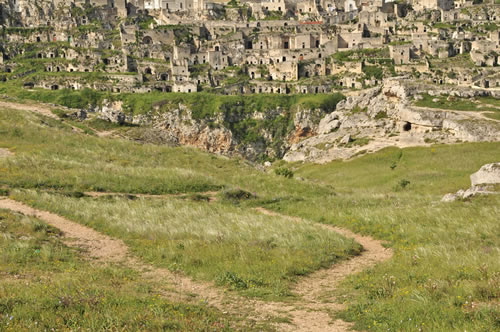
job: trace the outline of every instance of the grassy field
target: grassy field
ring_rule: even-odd
[[[465,98],[442,96],[437,97],[424,94],[421,100],[419,100],[414,104],[417,106],[452,110],[459,111],[470,111],[485,112],[484,115],[489,118],[500,120],[500,100],[490,97],[478,97],[476,102],[472,101],[469,99]]]
[[[500,196],[496,195],[451,203],[440,203],[442,195],[470,186],[469,176],[485,163],[500,161],[500,143],[437,145],[427,148],[387,149],[346,162],[334,162],[324,165],[295,164],[279,166],[292,169],[296,177],[290,178],[256,170],[241,160],[213,156],[191,149],[154,146],[113,139],[104,139],[73,133],[66,125],[27,113],[0,110],[0,147],[9,148],[16,155],[0,160],[0,185],[17,198],[63,215],[125,240],[137,254],[154,264],[184,271],[197,278],[211,280],[236,289],[243,294],[265,298],[285,298],[296,277],[356,251],[357,245],[307,224],[295,224],[278,217],[270,218],[257,215],[253,207],[263,206],[285,214],[303,217],[313,222],[341,225],[357,232],[385,240],[396,251],[393,259],[370,270],[351,277],[343,283],[341,293],[346,296],[347,309],[341,317],[355,322],[357,328],[373,331],[458,331],[492,331],[500,328],[500,223]],[[79,197],[78,192],[93,190],[141,193],[194,193],[209,190],[234,190],[239,187],[253,194],[256,198],[245,200],[230,200],[221,195],[216,203],[197,202],[178,198],[171,200]],[[230,261],[226,266],[220,258]]]
[[[317,198],[306,203],[276,204],[274,208],[288,214],[299,215],[312,220],[343,225],[361,233],[369,234],[388,241],[396,253],[391,262],[377,269],[354,276],[344,284],[344,294],[348,296],[349,309],[342,317],[356,322],[359,328],[378,331],[396,330],[403,331],[427,330],[432,331],[490,331],[500,328],[500,223],[500,199],[498,195],[476,198],[467,202],[441,203],[440,198],[446,193],[470,186],[469,175],[486,163],[500,160],[500,143],[483,143],[451,146],[435,146],[431,148],[389,149],[348,162],[334,162],[327,165],[307,165],[298,170],[297,174],[321,185],[332,185],[338,194],[329,199]]]
[[[243,209],[230,204],[218,203],[212,204],[186,201],[179,199],[164,199],[94,198],[76,198],[53,194],[42,194],[32,191],[13,191],[12,197],[45,210],[50,210],[103,232],[125,240],[135,253],[145,260],[173,271],[182,271],[196,279],[214,281],[219,285],[238,290],[241,294],[279,300],[291,295],[289,288],[292,281],[322,267],[326,267],[343,258],[358,253],[360,248],[351,240],[342,238],[332,231],[326,231],[312,224],[304,223],[293,223],[281,217],[264,216],[250,209]]]
[[[252,296],[281,299],[291,295],[289,289],[296,278],[359,252],[360,247],[351,240],[309,224],[291,223],[280,217],[262,216],[252,209],[241,209],[239,200],[223,199],[214,204],[171,198],[165,200],[81,197],[84,191],[99,191],[160,194],[195,193],[225,188],[230,194],[238,184],[258,193],[265,186],[268,193],[282,186],[285,191],[287,179],[276,176],[270,177],[245,165],[240,165],[241,161],[215,157],[192,149],[177,148],[173,149],[149,145],[141,145],[119,140],[105,140],[81,134],[70,134],[69,128],[45,118],[42,125],[37,115],[0,111],[2,138],[0,146],[13,148],[14,157],[0,161],[1,174],[0,185],[17,190],[10,190],[14,197],[88,225],[106,233],[124,239],[138,255],[155,264],[184,272],[199,279],[210,280]]]
[[[219,312],[202,305],[190,305],[177,303],[163,299],[158,291],[161,287],[157,284],[145,281],[134,271],[116,266],[97,267],[84,260],[78,252],[67,247],[61,242],[59,231],[36,219],[13,214],[0,209],[0,331],[36,331],[59,330],[133,330],[202,331],[229,331],[228,317]]]

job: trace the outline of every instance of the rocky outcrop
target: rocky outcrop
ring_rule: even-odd
[[[304,139],[294,143],[283,158],[288,161],[308,161],[322,163],[337,159],[345,159],[391,146],[399,147],[424,146],[436,143],[446,143],[490,141],[500,141],[500,122],[489,120],[474,112],[447,111],[436,109],[417,107],[413,105],[414,101],[425,88],[400,78],[392,78],[384,81],[383,86],[362,91],[339,103],[335,111],[325,116],[319,123],[317,135]],[[460,97],[485,93],[480,91],[469,92],[461,89],[446,91]],[[437,95],[442,93],[433,89],[432,94]],[[349,143],[344,137],[350,137]]]
[[[195,116],[190,108],[182,104],[175,105],[167,104],[159,104],[153,111],[146,115],[139,115],[126,119],[132,123],[154,128],[152,132],[161,133],[162,142],[168,142],[168,144],[193,146],[213,153],[229,155],[240,155],[250,160],[256,160],[264,157],[281,158],[293,143],[317,134],[320,120],[325,114],[321,109],[309,109],[299,108],[293,111],[278,108],[260,112],[236,112],[231,111],[223,112],[201,118]],[[271,127],[268,123],[274,123]]]
[[[475,173],[470,176],[472,186],[485,185],[489,185],[500,184],[500,162],[495,163],[487,164],[483,166]]]
[[[476,173],[474,173],[470,176],[471,182],[471,187],[465,190],[460,190],[455,193],[446,194],[441,200],[443,202],[450,202],[458,200],[462,200],[470,198],[474,196],[479,195],[498,193],[497,191],[500,184],[500,162],[483,165]]]
[[[325,113],[319,109],[312,109],[314,110],[306,109],[299,109],[295,114],[294,118],[294,122],[295,130],[288,139],[288,142],[292,143],[296,143],[305,138],[313,136],[317,134],[320,121],[322,117]]]
[[[183,106],[172,111],[160,114],[154,117],[153,122],[153,127],[168,134],[172,141],[182,145],[187,145],[197,147],[213,153],[227,154],[231,154],[234,150],[236,144],[233,139],[231,131],[222,126],[213,126],[205,121],[198,121],[193,119],[191,111]]]
[[[99,118],[116,123],[128,122],[148,128],[144,137],[147,141],[161,144],[194,146],[210,152],[228,155],[240,155],[251,160],[258,160],[268,158],[282,158],[288,161],[306,161],[322,163],[337,159],[346,159],[366,153],[374,152],[386,147],[393,146],[397,147],[426,146],[435,143],[446,143],[492,141],[500,141],[500,122],[479,117],[477,112],[456,112],[414,106],[414,98],[418,98],[423,91],[404,80],[398,79],[387,79],[381,87],[364,90],[348,97],[337,104],[335,110],[329,113],[321,109],[311,109],[296,107],[291,110],[278,107],[262,111],[248,112],[241,103],[230,104],[211,115],[195,113],[183,104],[174,104],[170,102],[159,102],[149,113],[132,116],[126,116],[121,102],[104,101],[101,106],[89,109],[88,113],[95,113]],[[81,119],[86,118],[86,111],[74,115]]]
[[[104,100],[101,106],[97,106],[89,109],[88,112],[97,113],[97,118],[114,123],[124,124],[126,120],[126,116],[122,109],[122,101],[109,102],[106,100]]]

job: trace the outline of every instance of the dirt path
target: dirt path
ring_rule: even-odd
[[[0,100],[0,107],[23,111],[28,111],[35,112],[53,119],[60,120],[58,116],[53,113],[52,114],[51,107],[43,105],[44,104],[29,104],[19,103],[2,100]]]
[[[128,248],[122,241],[113,239],[102,234],[92,229],[71,221],[52,213],[35,209],[16,201],[8,199],[0,199],[0,208],[6,209],[26,215],[35,217],[58,229],[63,232],[65,239],[65,243],[71,246],[75,246],[83,249],[87,251],[89,256],[96,259],[104,261],[117,262],[127,259]]]
[[[50,118],[59,121],[63,121],[56,114],[52,113],[52,107],[42,104],[26,104],[13,102],[2,100],[0,100],[0,107],[16,110],[33,112]],[[63,122],[69,126],[70,126],[73,132],[81,133],[85,132],[80,128],[76,127],[66,122]]]
[[[439,108],[425,107],[417,106],[413,106],[411,107],[417,110],[435,111],[434,112],[438,111],[452,113],[459,115],[465,115],[471,118],[481,120],[489,121],[493,122],[500,123],[500,120],[490,118],[484,115],[484,113],[491,113],[493,112],[487,110],[469,111],[461,111],[446,109]]]
[[[13,155],[13,153],[8,149],[4,148],[0,148],[0,158],[5,158]]]
[[[121,263],[140,271],[145,279],[159,282],[162,286],[156,291],[168,298],[191,302],[195,299],[199,304],[200,300],[221,310],[244,319],[249,319],[264,322],[274,317],[284,317],[290,320],[292,324],[282,323],[275,325],[280,331],[348,331],[353,325],[341,320],[332,321],[330,314],[344,309],[342,305],[336,302],[331,293],[336,290],[338,283],[350,274],[360,272],[392,257],[392,251],[383,247],[380,241],[355,234],[348,230],[323,224],[316,224],[320,227],[335,231],[360,243],[365,249],[361,255],[335,265],[328,269],[321,270],[301,279],[297,284],[294,290],[300,297],[292,303],[268,302],[243,298],[233,293],[229,293],[211,283],[194,281],[184,275],[172,273],[166,269],[157,268],[142,262],[132,255],[123,241],[109,237],[92,229],[52,213],[35,209],[22,203],[8,199],[0,199],[0,207],[9,210],[38,218],[63,232],[65,243],[85,250],[90,257],[105,263]],[[269,215],[279,214],[259,207],[258,212]],[[283,216],[294,222],[303,222],[300,218]]]
[[[60,121],[64,121],[56,115],[51,111],[54,107],[44,104],[38,103],[34,104],[30,104],[18,103],[4,100],[0,100],[0,107],[17,110],[24,111],[30,111]],[[96,129],[89,127],[98,137],[103,138],[111,138],[117,136],[123,138],[122,136],[118,135],[116,130],[110,130],[100,131]],[[66,122],[71,128],[75,132],[83,133],[84,131],[80,128],[74,126]]]
[[[339,320],[332,322],[329,314],[343,310],[344,306],[342,304],[336,303],[331,294],[337,289],[339,283],[348,276],[374,266],[378,263],[388,260],[392,257],[393,253],[391,249],[383,248],[382,242],[366,236],[362,236],[343,228],[322,224],[317,224],[318,226],[338,233],[348,238],[352,238],[363,246],[364,250],[360,255],[338,264],[334,264],[331,268],[320,270],[312,274],[301,279],[297,284],[294,290],[296,294],[302,295],[302,301],[295,307],[289,307],[285,308],[275,303],[270,303],[265,305],[264,310],[271,311],[284,311],[284,309],[289,309],[288,314],[290,316],[294,326],[286,325],[280,325],[281,330],[286,331],[348,331],[352,326],[352,324]],[[262,208],[257,208],[258,211],[264,214],[276,216],[281,214]],[[283,216],[294,222],[302,222],[302,218]]]
[[[191,292],[198,294],[203,295],[205,299],[213,305],[218,306],[216,300],[222,298],[221,292],[210,284],[198,283],[194,283],[191,279],[181,275],[176,275],[165,269],[157,268],[147,264],[143,263],[131,254],[126,244],[121,240],[112,238],[87,227],[50,212],[35,209],[20,202],[5,198],[0,198],[0,208],[9,210],[29,216],[35,217],[58,229],[63,232],[64,239],[64,243],[70,246],[77,247],[87,252],[90,257],[105,263],[123,263],[141,271],[150,279],[160,279],[169,281],[179,293],[189,294]]]

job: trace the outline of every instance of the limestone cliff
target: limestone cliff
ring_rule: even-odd
[[[458,90],[435,90],[429,91],[417,86],[413,86],[401,80],[389,79],[384,82],[383,86],[363,91],[357,95],[349,97],[337,105],[336,111],[325,116],[319,124],[317,135],[292,145],[289,151],[285,154],[284,159],[288,161],[301,161],[326,162],[336,159],[345,159],[391,146],[402,147],[431,145],[437,143],[444,143],[448,144],[461,142],[496,141],[500,140],[500,121],[488,118],[480,111],[453,111],[441,109],[420,107],[414,106],[414,101],[419,99],[422,92],[437,95],[450,95],[459,97],[470,98],[482,95],[484,91]]]
[[[146,114],[126,116],[122,108],[122,102],[105,102],[95,110],[100,118],[119,123],[128,122],[151,128],[153,134],[169,144],[193,146],[214,153],[229,155],[240,155],[252,161],[281,158],[290,161],[326,162],[337,159],[346,159],[392,146],[400,147],[423,146],[439,143],[451,144],[461,142],[500,141],[500,121],[488,118],[480,111],[455,111],[415,106],[415,101],[419,100],[423,94],[465,97],[469,100],[481,95],[484,91],[457,90],[449,91],[445,89],[430,91],[399,79],[388,79],[382,86],[362,91],[341,101],[330,109],[310,108],[293,105],[288,108],[276,107],[258,111],[250,111],[242,104],[236,103],[223,106],[214,113],[201,115],[185,104],[168,102],[160,103]]]

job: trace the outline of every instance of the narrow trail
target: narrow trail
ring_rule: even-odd
[[[14,155],[9,149],[4,148],[0,148],[0,158],[4,158]]]
[[[166,279],[174,286],[183,287],[175,289],[187,295],[189,292],[202,295],[207,301],[216,306],[218,304],[215,300],[222,297],[221,292],[208,283],[195,283],[190,278],[180,275],[175,274],[166,269],[158,268],[142,262],[131,254],[127,245],[121,240],[112,238],[97,231],[91,228],[72,221],[53,213],[36,209],[17,201],[6,198],[0,198],[0,208],[8,210],[37,218],[58,229],[63,232],[63,242],[69,246],[76,247],[87,252],[88,256],[103,263],[123,263],[128,266],[140,271],[150,279],[164,280]]]
[[[54,114],[51,110],[52,108],[43,104],[30,104],[18,103],[10,101],[0,100],[0,107],[5,108],[23,111],[28,111],[35,112],[53,119],[60,120],[58,116]]]
[[[392,257],[392,250],[384,248],[381,242],[368,237],[358,235],[346,229],[322,224],[316,224],[320,227],[337,232],[358,242],[365,248],[362,254],[347,261],[335,264],[331,268],[318,271],[301,279],[295,286],[294,291],[299,297],[294,302],[288,303],[253,300],[241,297],[234,293],[227,292],[211,283],[195,281],[181,274],[173,273],[166,269],[157,268],[145,263],[134,257],[125,243],[121,240],[112,238],[87,227],[50,212],[38,210],[14,200],[3,198],[0,202],[0,208],[9,210],[38,218],[63,232],[66,245],[82,249],[87,252],[89,257],[103,263],[122,263],[141,272],[144,278],[161,283],[162,287],[156,291],[167,298],[190,302],[194,299],[200,300],[221,310],[244,318],[264,322],[274,317],[287,317],[293,324],[283,323],[277,324],[276,328],[281,331],[349,331],[353,324],[338,320],[332,321],[330,314],[344,309],[342,304],[337,303],[331,294],[345,277],[371,267]],[[257,212],[269,215],[280,215],[263,208],[257,208]],[[282,216],[294,222],[302,222],[301,218]],[[100,196],[115,193],[99,193]],[[140,195],[148,198],[152,195]]]
[[[102,234],[90,228],[71,221],[52,213],[35,209],[20,202],[9,199],[0,199],[0,208],[6,209],[26,215],[35,217],[58,229],[64,233],[64,241],[67,245],[80,248],[86,250],[89,256],[97,260],[113,262],[119,262],[127,259],[128,248],[122,241],[113,239]]]
[[[469,116],[469,118],[488,121],[493,122],[500,123],[500,120],[495,119],[487,117],[484,113],[492,113],[492,111],[485,110],[471,111],[460,111],[447,109],[437,108],[427,107],[417,106],[413,106],[411,107],[417,110],[435,111],[434,112],[438,111],[457,114],[458,115],[465,115]]]
[[[38,104],[27,104],[12,102],[10,101],[0,100],[0,108],[5,108],[22,111],[28,111],[39,114],[58,121],[62,121],[62,119],[52,112],[53,107],[47,105],[36,103]],[[85,132],[80,128],[76,127],[66,122],[63,122],[67,125],[70,126],[73,132],[81,133]]]
[[[344,306],[333,299],[331,294],[336,290],[340,282],[348,276],[372,267],[391,258],[394,252],[390,249],[383,247],[382,242],[367,236],[362,236],[343,228],[322,224],[315,224],[321,227],[336,232],[361,244],[364,250],[360,255],[334,265],[327,269],[320,270],[300,279],[293,291],[302,297],[302,301],[295,306],[289,306],[285,309],[282,305],[275,303],[267,303],[262,310],[280,312],[287,311],[294,325],[281,325],[280,329],[284,331],[347,331],[352,328],[352,324],[341,320],[336,320],[332,322],[329,314],[343,310]],[[259,212],[269,215],[285,217],[294,222],[303,222],[302,218],[285,216],[263,208],[256,208]]]
[[[12,101],[0,100],[0,108],[5,108],[22,111],[28,111],[42,115],[50,118],[55,120],[62,121],[66,124],[69,125],[74,132],[83,133],[85,132],[82,129],[74,126],[65,121],[64,121],[51,111],[55,108],[57,108],[50,105],[38,103],[34,104],[28,103],[27,104],[14,102]],[[112,138],[116,136],[123,138],[121,135],[117,135],[117,130],[106,130],[102,131],[89,127],[98,137],[103,138]]]

